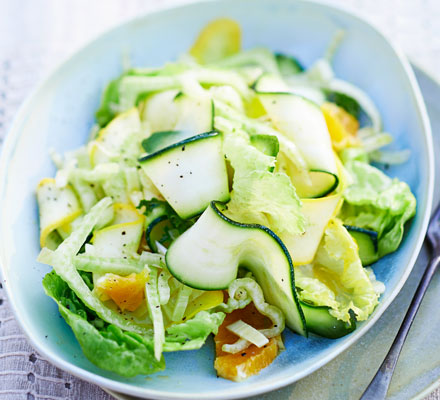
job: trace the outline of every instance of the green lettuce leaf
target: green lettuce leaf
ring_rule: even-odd
[[[119,103],[119,86],[123,77],[123,75],[116,79],[112,80],[106,87],[102,95],[101,102],[99,109],[96,111],[95,115],[97,123],[102,127],[106,126],[114,117],[116,113],[115,109]]]
[[[159,362],[154,355],[154,340],[132,332],[125,331],[114,325],[106,322],[84,304],[70,288],[67,284],[55,271],[51,271],[43,278],[43,286],[47,295],[53,298],[58,305],[61,314],[73,331],[86,357],[95,365],[103,369],[111,371],[126,377],[131,377],[141,374],[145,375],[154,373],[165,369],[165,363],[163,356]],[[225,313],[201,311],[191,319],[181,324],[172,325],[167,328],[163,350],[167,352],[198,349],[202,347],[210,333],[216,334],[225,317]],[[80,274],[86,285],[92,290],[93,286],[91,273],[81,271]]]
[[[340,217],[346,224],[376,231],[378,235],[378,252],[380,257],[397,250],[403,236],[405,223],[414,216],[416,209],[416,200],[409,187],[406,183],[400,181],[396,178],[392,179],[376,168],[361,161],[350,161],[344,164],[352,179],[352,183],[344,192],[344,205],[341,211]]]
[[[55,300],[58,305],[60,313],[72,329],[86,357],[94,364],[103,369],[111,371],[127,377],[131,377],[141,374],[151,374],[162,370],[166,367],[163,358],[159,361],[155,360],[153,341],[135,333],[124,331],[114,325],[107,323],[98,317],[96,313],[86,307],[83,303],[69,287],[53,270],[44,277],[43,284],[46,293]],[[80,273],[86,283],[91,289],[92,285],[89,273]]]
[[[357,244],[342,224],[341,220],[335,219],[330,221],[317,252],[313,265],[295,267],[295,279],[301,300],[319,306],[326,306],[330,308],[330,314],[338,319],[346,322],[350,321],[350,309],[354,312],[358,321],[366,320],[378,303],[378,299],[383,288],[376,280],[372,271],[363,269],[358,253]]]
[[[335,293],[323,282],[315,277],[313,265],[309,264],[295,267],[295,283],[302,301],[317,306],[326,306],[336,310],[338,309],[338,304]]]
[[[191,319],[183,323],[172,325],[166,329],[167,336],[164,346],[164,351],[194,350],[200,348],[205,342],[208,336],[212,333],[216,334],[225,317],[225,313],[219,312],[211,313],[207,311],[200,311]]]
[[[281,172],[270,172],[275,163],[275,157],[266,155],[251,145],[247,134],[241,135],[238,131],[225,135],[223,150],[226,158],[234,169],[233,188],[227,212],[228,216],[243,223],[258,223],[269,227],[277,233],[285,232],[294,234],[304,232],[304,215],[301,212],[301,203],[298,197],[289,177]]]

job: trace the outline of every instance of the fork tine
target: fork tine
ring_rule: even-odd
[[[440,247],[440,203],[439,203],[432,216],[428,227],[427,236],[429,242],[433,249],[436,249]]]

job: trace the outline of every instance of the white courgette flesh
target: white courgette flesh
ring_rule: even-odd
[[[284,86],[277,79],[265,74],[255,85],[255,89],[262,104],[275,127],[295,143],[304,159],[310,172],[309,187],[303,182],[295,181],[295,176],[291,176],[293,184],[298,186],[299,192],[304,191],[304,197],[319,197],[327,194],[337,186],[337,171],[336,162],[328,129],[322,112],[318,105],[309,100],[295,94],[287,92]]]
[[[306,199],[302,200],[302,212],[307,222],[306,230],[304,234],[298,235],[281,235],[281,239],[286,246],[290,254],[295,265],[302,265],[311,263],[313,260],[327,225],[332,216],[336,213],[341,198],[340,194],[317,199]]]
[[[89,150],[91,162],[93,166],[111,161],[112,156],[116,156],[121,153],[121,150],[132,135],[141,132],[141,124],[139,114],[137,108],[133,108],[114,118],[105,128],[101,129],[96,139],[89,144]],[[131,144],[132,146],[137,144],[137,140],[133,140]]]
[[[262,288],[267,302],[276,306],[282,310],[286,317],[286,323],[293,330],[302,335],[307,335],[304,319],[297,297],[294,281],[294,274],[292,261],[288,252],[281,240],[270,230],[264,226],[242,224],[231,220],[224,215],[220,209],[223,205],[216,202],[212,202],[195,224],[172,243],[166,254],[166,261],[169,271],[179,280],[183,283],[194,288],[206,290],[226,289],[232,281],[236,278],[239,265],[251,271]]]
[[[310,101],[296,95],[289,93],[259,93],[259,97],[266,111],[276,127],[297,145],[308,165],[311,170],[321,170],[336,174],[336,165],[330,137],[324,117],[319,107]]]
[[[326,171],[314,170],[309,171],[305,176],[292,165],[292,168],[287,169],[289,170],[288,176],[290,176],[298,195],[302,199],[310,199],[321,198],[329,194],[335,190],[339,183],[339,179],[337,175]]]
[[[138,251],[143,231],[145,217],[137,211],[134,207],[127,204],[114,204],[114,218],[111,225],[99,230],[95,231],[92,240],[94,248],[95,254],[104,257],[124,257],[131,256]]]
[[[222,149],[222,137],[219,132],[213,131],[197,135],[167,147],[153,154],[141,158],[140,162],[145,172],[171,206],[182,219],[190,218],[203,212],[212,200],[229,201],[229,192],[227,171]]]
[[[52,248],[55,242],[56,234],[50,234],[58,229],[66,228],[76,218],[80,215],[82,211],[79,203],[72,188],[68,186],[61,188],[57,187],[55,179],[45,178],[39,184],[37,188],[37,198],[39,207],[40,229],[40,246],[45,248],[48,237]]]
[[[188,131],[193,132],[196,134],[207,132],[213,130],[214,114],[214,108],[213,103],[209,96],[198,98],[191,97],[182,93],[174,100],[179,109],[179,113],[176,124],[174,128],[175,130]]]

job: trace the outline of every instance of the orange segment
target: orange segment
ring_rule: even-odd
[[[359,142],[355,136],[359,128],[359,123],[356,118],[351,115],[347,111],[333,103],[326,102],[321,107],[322,111],[324,115],[331,138],[333,146],[336,150],[341,150],[346,147],[359,145]]]
[[[145,285],[148,280],[148,273],[145,271],[137,274],[133,273],[125,277],[110,273],[106,274],[103,278],[98,281],[97,288],[100,292],[106,295],[114,301],[121,310],[135,311],[141,304],[144,300],[145,296]]]
[[[216,353],[216,358],[214,366],[219,376],[228,379],[235,381],[241,381],[253,375],[257,374],[263,369],[272,363],[278,353],[278,349],[277,338],[271,338],[269,343],[260,348],[252,344],[248,348],[241,352],[234,354],[223,352],[221,347],[225,344],[232,344],[240,338],[225,328],[234,322],[241,320],[251,325],[257,329],[269,328],[273,323],[268,318],[260,314],[252,303],[241,310],[236,310],[227,315],[218,332],[215,337]]]

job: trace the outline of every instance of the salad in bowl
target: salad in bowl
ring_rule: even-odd
[[[333,340],[353,332],[358,321],[368,320],[385,288],[374,276],[374,262],[399,248],[406,222],[415,215],[416,201],[407,184],[385,174],[376,165],[405,162],[408,151],[391,152],[381,149],[392,141],[391,135],[382,131],[380,112],[364,91],[334,76],[330,61],[344,33],[339,33],[330,44],[326,54],[307,69],[294,56],[272,52],[266,48],[241,49],[241,29],[235,21],[219,18],[205,27],[188,53],[160,68],[128,68],[105,88],[88,144],[62,155],[51,153],[58,171],[55,177],[42,179],[36,190],[40,217],[40,253],[38,260],[54,268],[42,281],[46,293],[55,300],[65,321],[70,325],[86,357],[99,367],[127,377],[150,374],[166,369],[163,353],[200,349],[213,334],[216,351],[214,366],[219,377],[241,382],[271,364],[283,349],[283,330],[288,329],[313,341],[316,334]]]

